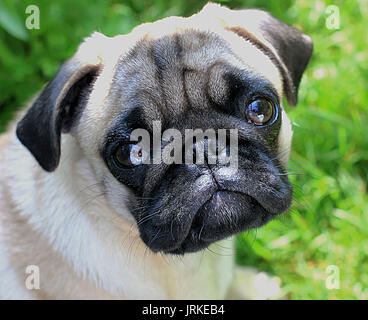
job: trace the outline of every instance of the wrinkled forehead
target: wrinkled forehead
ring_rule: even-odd
[[[250,84],[255,84],[264,81],[272,86],[281,99],[282,93],[282,82],[280,74],[277,68],[267,55],[252,44],[215,22],[201,25],[203,19],[170,17],[157,22],[138,26],[130,35],[117,37],[107,41],[114,41],[113,58],[107,59],[107,63],[94,85],[80,130],[85,133],[81,136],[90,136],[97,132],[100,138],[102,133],[107,132],[116,118],[134,108],[139,107],[142,114],[148,124],[154,120],[162,120],[164,115],[169,114],[171,118],[181,114],[190,106],[194,106],[198,111],[202,108],[210,108],[210,101],[220,102],[225,99],[229,92],[231,85],[231,80],[227,75],[233,75]],[[93,123],[96,130],[87,134],[89,123]]]
[[[109,96],[116,103],[124,107],[126,112],[138,106],[146,122],[161,120],[166,115],[173,117],[179,117],[191,107],[198,111],[202,109],[209,109],[213,103],[221,105],[228,99],[233,87],[240,83],[245,84],[250,91],[261,84],[272,86],[279,95],[281,84],[275,67],[270,63],[268,73],[265,67],[261,73],[255,67],[254,59],[258,63],[265,58],[264,54],[254,47],[246,53],[238,52],[234,46],[218,34],[207,30],[188,29],[181,31],[155,38],[147,35],[137,42],[127,54],[121,56],[117,64]],[[246,42],[242,39],[234,39],[242,42]],[[263,60],[263,67],[267,65]]]

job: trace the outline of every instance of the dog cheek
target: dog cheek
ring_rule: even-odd
[[[106,198],[113,211],[117,216],[122,218],[126,221],[135,224],[136,220],[130,210],[128,200],[134,197],[133,196],[128,188],[117,180],[108,172],[106,172],[103,178],[104,184],[104,189],[103,191]]]
[[[285,112],[283,108],[282,111],[282,122],[278,138],[278,156],[279,160],[283,165],[286,169],[289,158],[291,149],[291,147],[293,132],[292,127],[290,121]]]

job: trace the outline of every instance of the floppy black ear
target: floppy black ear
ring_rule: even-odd
[[[62,65],[54,79],[49,83],[38,97],[22,119],[17,125],[16,134],[22,144],[28,148],[43,169],[50,172],[57,168],[60,158],[60,146],[61,132],[69,132],[78,119],[87,100],[94,80],[97,74],[99,67],[98,65],[84,64],[76,58],[71,58]]]
[[[209,4],[204,7],[203,11],[219,17],[219,19],[225,21],[225,29],[232,31],[241,37],[253,44],[271,59],[279,70],[282,76],[284,93],[290,105],[296,105],[298,88],[304,71],[310,59],[313,49],[313,43],[311,38],[292,27],[282,21],[277,19],[267,12],[257,9],[233,10],[214,4]]]

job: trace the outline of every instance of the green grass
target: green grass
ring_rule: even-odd
[[[368,47],[367,42],[368,18],[368,1],[280,1],[222,1],[230,7],[260,7],[270,11],[279,18],[301,29],[313,38],[315,46],[313,57],[301,84],[298,107],[288,109],[288,114],[294,124],[294,138],[289,171],[298,174],[290,176],[295,189],[294,204],[289,213],[258,230],[242,234],[238,238],[238,262],[245,265],[252,265],[276,275],[282,279],[285,296],[292,299],[368,299],[368,198],[367,194],[368,162],[368,116]],[[55,73],[60,63],[72,55],[81,39],[95,30],[111,35],[128,32],[135,25],[145,21],[152,21],[168,15],[191,15],[205,3],[201,1],[93,1],[63,1],[61,6],[57,1],[10,1],[0,0],[12,12],[18,15],[18,20],[24,22],[26,4],[38,4],[41,14],[41,30],[27,31],[27,40],[20,40],[0,26],[0,132],[12,117],[16,108],[38,91]],[[340,8],[341,25],[339,30],[329,30],[325,25],[326,17],[325,8],[332,3]],[[330,265],[338,266],[340,273],[340,289],[326,289],[327,276],[326,267]]]

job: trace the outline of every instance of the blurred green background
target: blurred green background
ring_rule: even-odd
[[[239,235],[237,243],[237,263],[257,267],[281,278],[285,299],[368,299],[368,199],[367,195],[368,159],[368,121],[367,117],[368,103],[368,0],[342,1],[241,0],[220,2],[232,8],[258,7],[270,11],[277,17],[309,34],[314,40],[314,55],[302,81],[298,107],[286,108],[294,126],[294,138],[289,170],[295,190],[294,202],[291,211],[263,228]],[[61,62],[70,57],[84,37],[96,30],[110,36],[129,32],[135,25],[171,15],[191,15],[204,5],[206,1],[190,0],[128,0],[124,1],[102,0],[88,1],[78,0],[53,1],[45,0],[20,1],[0,0],[0,132],[4,130],[15,111],[52,78]],[[40,30],[28,30],[23,26],[26,18],[25,7],[34,3],[40,8]],[[325,25],[329,15],[325,8],[332,4],[338,7],[340,15],[340,28],[331,30]],[[327,274],[326,267],[336,265],[339,269],[340,289],[330,289],[326,287]]]

